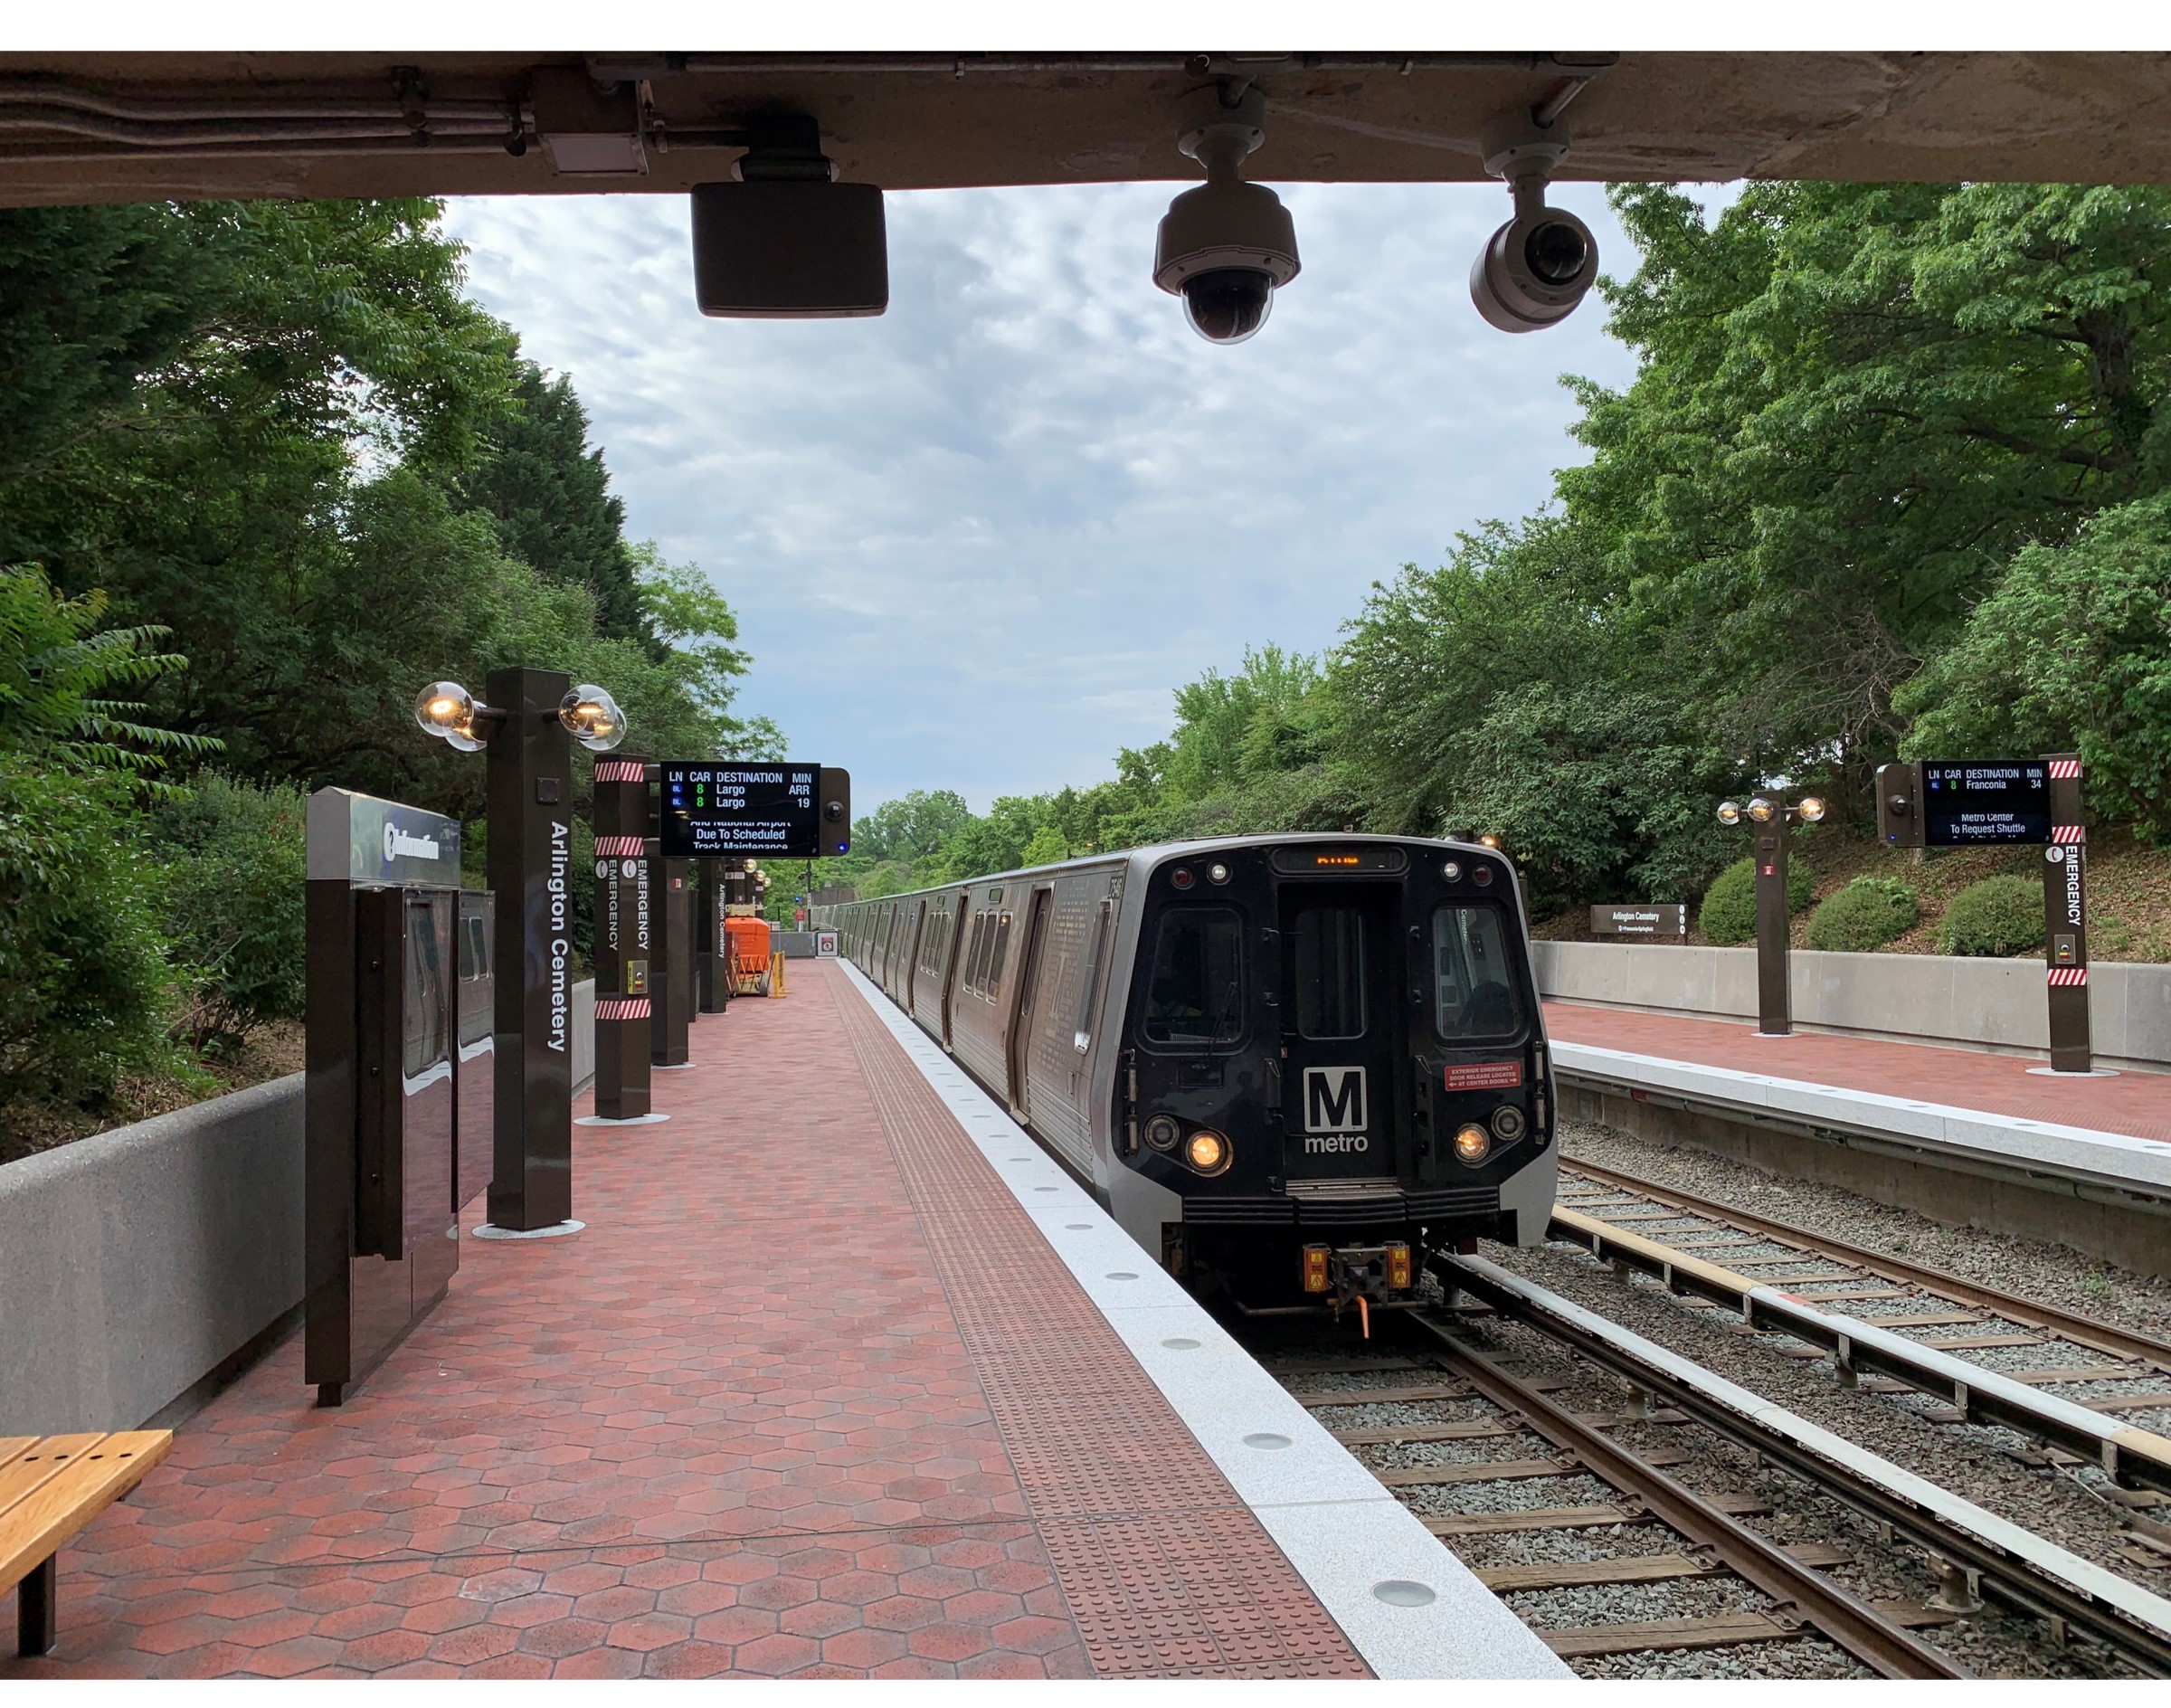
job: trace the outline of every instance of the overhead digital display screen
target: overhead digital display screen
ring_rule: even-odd
[[[747,762],[666,762],[661,765],[660,853],[667,859],[727,855],[810,857],[820,853],[819,791],[821,767],[818,764]]]
[[[1922,804],[1924,842],[1929,846],[1967,846],[1987,844],[2043,844],[2049,842],[2052,829],[2047,764],[2042,761],[1924,763]]]

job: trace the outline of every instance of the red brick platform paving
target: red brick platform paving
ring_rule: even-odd
[[[1079,1675],[1093,1670],[1242,1675],[1363,1671],[1346,1643],[1143,1378],[1060,1268],[982,1161],[834,968],[806,966],[784,1001],[742,1003],[695,1030],[696,1068],[657,1075],[664,1126],[575,1130],[577,1238],[530,1244],[468,1244],[450,1295],[341,1409],[315,1409],[295,1337],[181,1428],[171,1458],[62,1554],[60,1653],[43,1661],[0,1658],[0,1676],[327,1676]]]
[[[1801,1031],[1781,1039],[1759,1039],[1750,1023],[1692,1019],[1550,1001],[1543,1004],[1548,1033],[1557,1041],[1627,1051],[1675,1060],[2171,1143],[2171,1077],[2126,1072],[2115,1077],[2056,1078],[2027,1072],[2034,1059],[1962,1049]]]

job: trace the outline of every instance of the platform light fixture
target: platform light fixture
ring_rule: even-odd
[[[486,723],[493,709],[480,705],[464,686],[448,679],[430,683],[415,697],[413,711],[416,723],[424,732],[443,740],[460,752],[481,752],[487,744]]]
[[[580,684],[566,694],[559,706],[559,719],[565,728],[584,746],[594,752],[609,752],[621,744],[627,732],[627,720],[613,697],[606,689],[593,684]]]
[[[1791,1033],[1791,997],[1787,960],[1790,910],[1787,894],[1787,825],[1819,823],[1827,814],[1827,803],[1822,797],[1806,794],[1790,802],[1783,794],[1757,793],[1744,805],[1730,798],[1718,803],[1715,814],[1720,823],[1732,830],[1747,822],[1750,830],[1754,879],[1759,998],[1759,1035],[1782,1038]]]

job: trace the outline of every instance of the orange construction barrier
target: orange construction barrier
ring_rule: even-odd
[[[731,946],[735,994],[766,995],[772,962],[771,928],[767,922],[755,917],[734,916],[725,922]]]

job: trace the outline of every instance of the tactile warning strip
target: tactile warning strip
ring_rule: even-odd
[[[822,990],[839,1010],[966,1346],[1095,1669],[1106,1675],[1369,1676],[1364,1663],[886,1030],[834,967],[801,991]]]

